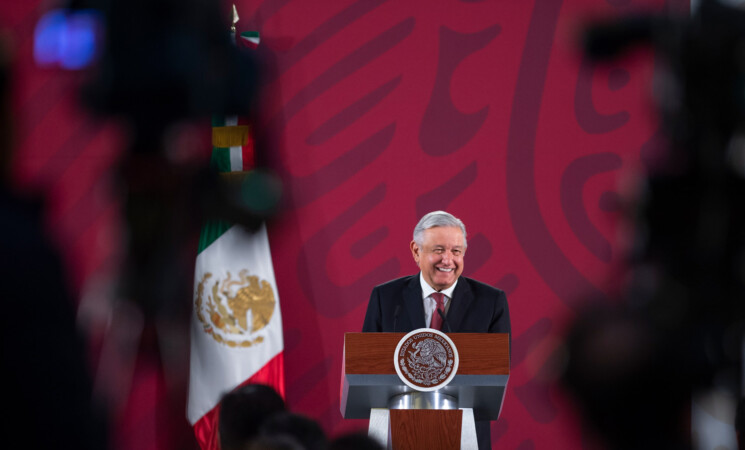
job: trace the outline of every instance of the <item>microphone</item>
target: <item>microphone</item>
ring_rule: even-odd
[[[450,333],[452,332],[448,321],[447,320],[445,315],[440,308],[436,308],[437,313],[438,313],[442,320],[444,325],[447,327],[447,332]]]
[[[401,305],[399,304],[397,304],[395,310],[394,309],[393,328],[393,332],[397,331],[396,330],[396,327],[397,319],[399,315],[401,307]]]

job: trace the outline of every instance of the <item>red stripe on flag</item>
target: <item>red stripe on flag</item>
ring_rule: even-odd
[[[249,384],[263,384],[271,386],[285,399],[284,355],[283,350],[271,360],[251,377],[236,388]],[[220,450],[218,426],[220,405],[219,404],[199,419],[194,425],[194,430],[195,436],[202,450]]]
[[[256,50],[258,47],[258,43],[253,42],[250,40],[242,36],[237,39],[236,40],[236,44],[238,48],[245,48],[253,50]]]
[[[242,151],[243,171],[249,171],[255,168],[254,144],[253,133],[249,133],[246,145],[242,146]]]
[[[194,425],[194,434],[202,450],[216,450],[220,449],[217,428],[217,424],[219,409],[219,405],[218,405],[199,419]]]
[[[255,143],[253,133],[253,127],[250,121],[245,117],[239,116],[237,119],[237,125],[244,125],[250,127],[246,144],[241,147],[242,155],[242,171],[248,171],[255,169]]]
[[[285,400],[285,387],[284,364],[284,352],[282,351],[277,355],[246,381],[240,385],[242,386],[248,384],[264,384],[273,387],[280,395]]]

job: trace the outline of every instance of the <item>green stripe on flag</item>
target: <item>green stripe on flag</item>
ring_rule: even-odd
[[[259,32],[255,31],[246,31],[246,32],[239,33],[242,38],[247,39],[257,44],[260,42],[260,37]]]
[[[232,224],[226,221],[210,221],[203,225],[200,235],[198,246],[198,254],[204,250],[226,232],[231,228]]]
[[[218,172],[231,172],[230,148],[223,148],[213,147],[210,162],[210,166]]]

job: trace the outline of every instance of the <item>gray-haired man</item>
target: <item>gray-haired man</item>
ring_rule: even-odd
[[[447,321],[441,326],[444,332],[474,332],[511,333],[508,305],[504,292],[491,286],[463,276],[464,258],[467,247],[465,225],[458,219],[445,211],[434,211],[424,216],[416,226],[410,248],[414,259],[421,271],[417,274],[393,280],[375,287],[372,292],[363,326],[363,332],[406,332],[433,324],[432,318],[438,315],[436,298],[444,293],[444,314]],[[477,421],[476,426],[479,449],[491,449],[489,422]]]

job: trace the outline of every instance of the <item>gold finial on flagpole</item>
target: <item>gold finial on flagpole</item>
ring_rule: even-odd
[[[236,32],[236,25],[235,25],[239,20],[239,18],[235,4],[233,4],[232,7],[232,19],[231,32],[234,33]]]

